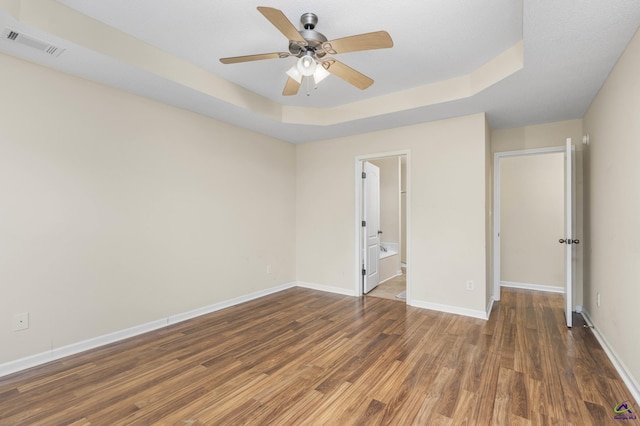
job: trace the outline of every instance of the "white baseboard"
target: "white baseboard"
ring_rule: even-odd
[[[448,313],[466,316],[476,318],[487,320],[488,316],[487,312],[454,306],[446,305],[423,301],[415,300],[414,299],[407,302],[409,305],[420,308],[427,309]]]
[[[539,291],[549,292],[556,293],[564,293],[564,287],[551,286],[535,284],[514,282],[504,281],[500,282],[501,287],[506,287],[524,289]]]
[[[92,349],[161,328],[168,325],[168,319],[165,318],[111,333],[57,348],[53,348],[48,351],[0,364],[0,377],[33,367],[88,350]]]
[[[333,293],[349,296],[355,296],[354,290],[349,290],[342,288],[336,287],[317,284],[299,281],[294,285],[304,288]]]
[[[173,315],[168,318],[168,324],[172,324],[180,322],[220,310],[262,297],[281,291],[291,288],[296,286],[296,282],[290,282],[263,290],[258,291],[214,304],[184,313]]]
[[[45,352],[29,356],[16,360],[0,364],[0,377],[56,360],[61,358],[122,340],[203,315],[252,300],[296,286],[297,282],[291,282],[224,301],[180,314],[172,315],[168,317],[114,332],[61,347]]]
[[[616,370],[629,390],[636,402],[640,402],[640,385],[630,372],[628,368],[624,364],[599,330],[593,323],[585,310],[582,310],[581,314],[591,329],[594,335],[607,355]]]
[[[486,311],[486,319],[489,319],[495,300],[494,297],[491,297],[487,306]]]

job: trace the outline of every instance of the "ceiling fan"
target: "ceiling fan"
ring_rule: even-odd
[[[283,91],[284,96],[296,95],[304,77],[313,77],[316,84],[330,74],[335,75],[363,91],[375,82],[370,78],[337,60],[327,56],[336,54],[392,47],[394,42],[386,31],[380,31],[356,35],[333,40],[329,40],[322,34],[315,30],[318,19],[314,13],[306,13],[301,16],[300,21],[303,29],[299,31],[286,17],[283,12],[277,9],[268,7],[257,8],[289,41],[288,51],[222,58],[219,60],[224,64],[229,64],[269,59],[286,58],[292,56],[299,58],[295,66],[287,71],[288,78]]]

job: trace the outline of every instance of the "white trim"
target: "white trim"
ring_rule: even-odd
[[[586,323],[590,326],[593,333],[615,368],[630,392],[634,398],[636,402],[640,402],[640,385],[622,361],[615,351],[607,341],[605,337],[593,323],[590,318],[587,312],[583,310],[581,313]]]
[[[49,351],[0,364],[0,377],[72,355],[149,332],[180,322],[220,310],[297,286],[297,282],[291,282],[224,301],[180,314],[172,315],[165,318],[139,325],[82,341],[57,348],[53,348]]]
[[[487,306],[486,311],[486,319],[489,319],[495,300],[493,297],[491,297]]]
[[[168,317],[168,324],[173,324],[198,317],[199,316],[214,312],[220,310],[269,295],[284,290],[295,287],[297,283],[295,282],[291,282],[263,290],[256,291],[247,295],[241,296],[201,308]]]
[[[167,319],[162,319],[129,328],[61,347],[52,349],[48,351],[0,364],[0,377],[4,376],[46,363],[68,356],[132,337],[164,327],[168,325]]]
[[[355,297],[356,296],[352,290],[350,290],[338,287],[329,286],[318,284],[299,281],[295,284],[299,287],[315,290],[338,294],[343,295]]]
[[[496,301],[500,300],[500,242],[500,225],[501,221],[500,212],[500,159],[508,157],[533,155],[542,154],[565,152],[565,146],[554,147],[498,152],[494,152],[493,163],[494,178],[493,187],[493,272],[493,297]]]
[[[355,268],[355,284],[354,293],[356,296],[360,296],[364,293],[362,287],[363,283],[362,273],[363,255],[361,250],[362,228],[361,223],[362,207],[361,203],[362,197],[362,180],[361,176],[362,168],[362,160],[360,157],[356,157],[354,161],[355,179],[355,191],[354,204],[355,202],[354,215],[355,231],[354,258],[356,263]]]
[[[454,306],[416,300],[412,300],[409,304],[415,307],[437,311],[447,313],[460,315],[486,320],[489,318],[487,312],[480,310],[476,310]]]
[[[358,296],[363,296],[362,281],[362,259],[361,244],[362,238],[361,215],[362,207],[361,203],[362,199],[362,179],[361,175],[362,169],[361,163],[367,160],[391,157],[406,156],[406,249],[405,258],[408,264],[412,264],[411,261],[411,150],[400,150],[394,151],[356,156],[354,160],[355,190],[354,208],[355,213],[354,222],[355,228],[354,237],[355,281],[354,292],[347,295]],[[407,267],[406,276],[406,303],[411,305],[411,268]]]
[[[501,287],[517,288],[530,290],[547,292],[564,294],[565,291],[563,287],[543,285],[538,284],[522,283],[517,282],[501,281],[500,283]]]
[[[498,302],[500,299],[500,274],[501,266],[500,259],[501,255],[500,238],[501,225],[500,204],[500,157],[495,152],[493,162],[493,172],[494,176],[493,189],[493,243],[493,269],[492,273],[494,282],[493,283],[493,290],[492,298]]]

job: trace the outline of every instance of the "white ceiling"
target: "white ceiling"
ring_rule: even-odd
[[[253,92],[246,105],[230,101],[222,95],[186,84],[179,78],[169,78],[135,61],[123,60],[117,43],[100,48],[82,41],[89,33],[74,36],[72,28],[57,28],[36,12],[27,15],[2,5],[21,4],[26,0],[6,0],[0,3],[0,25],[66,48],[58,59],[10,40],[0,40],[0,51],[190,110],[295,143],[330,138],[486,111],[491,128],[506,128],[581,117],[640,24],[640,0],[440,0],[434,1],[326,0],[317,2],[285,0],[256,1],[166,0],[57,0],[55,7],[64,5],[85,15],[82,29],[99,38],[100,27],[88,16],[197,67]],[[217,60],[221,57],[286,51],[288,43],[284,36],[255,9],[258,5],[279,8],[297,28],[301,13],[313,12],[320,18],[316,29],[331,39],[386,29],[394,41],[394,48],[336,55],[337,59],[376,80],[372,87],[363,92],[332,75],[315,88],[303,85],[298,95],[284,98],[281,94],[286,78],[285,72],[296,60],[290,58],[224,65]],[[525,66],[480,92],[437,103],[415,103],[410,107],[355,116],[342,123],[324,125],[290,124],[272,115],[257,110],[248,104],[262,103],[270,111],[282,106],[303,107],[307,114],[320,115],[329,109],[352,104],[365,112],[367,104],[399,92],[414,97],[417,89],[472,73],[523,39]]]

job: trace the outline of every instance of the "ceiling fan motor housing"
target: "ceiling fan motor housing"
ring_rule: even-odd
[[[310,51],[319,57],[321,57],[325,55],[324,51],[316,52],[317,49],[321,47],[323,43],[327,42],[327,38],[323,34],[316,31],[314,29],[318,21],[317,15],[313,13],[305,13],[300,18],[300,22],[303,29],[299,31],[301,35],[307,42],[307,46],[302,46],[298,43],[292,40],[289,45],[289,50],[292,55],[300,57],[304,56],[306,52]]]

